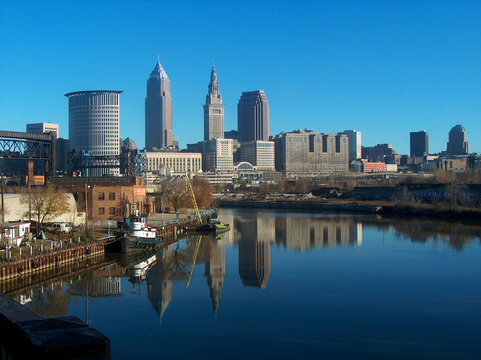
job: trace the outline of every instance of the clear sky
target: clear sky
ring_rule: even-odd
[[[124,90],[120,97],[120,136],[133,138],[140,147],[144,147],[144,103],[147,79],[158,57],[172,83],[174,136],[179,137],[181,146],[203,140],[203,111],[213,54],[225,107],[225,130],[237,129],[237,104],[242,91],[265,90],[270,105],[270,134],[304,128],[324,132],[337,132],[349,129],[361,130],[363,146],[372,146],[378,143],[390,143],[398,153],[409,154],[409,131],[428,131],[430,153],[445,150],[449,129],[460,123],[467,129],[470,152],[481,152],[481,1],[155,1],[0,1],[0,130],[24,131],[27,122],[52,122],[60,124],[60,136],[68,137],[68,103],[63,94],[72,91],[102,89]]]

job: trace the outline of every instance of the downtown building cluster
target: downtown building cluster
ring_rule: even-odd
[[[411,132],[410,137],[410,155],[398,155],[390,144],[380,144],[370,147],[361,146],[361,131],[347,130],[337,133],[318,133],[306,129],[270,135],[269,103],[265,91],[259,90],[242,92],[237,104],[237,130],[225,131],[224,126],[225,110],[216,69],[213,64],[203,107],[203,140],[193,144],[188,144],[186,149],[180,149],[178,140],[174,135],[173,109],[170,79],[158,60],[147,80],[145,103],[145,149],[139,150],[131,138],[123,139],[119,137],[120,117],[120,90],[98,90],[67,92],[69,120],[69,139],[56,139],[56,167],[59,174],[70,175],[74,172],[81,177],[103,176],[138,175],[151,182],[155,178],[182,175],[187,173],[205,177],[214,183],[231,183],[237,181],[261,181],[279,171],[289,176],[310,176],[336,174],[351,172],[421,171],[446,170],[461,171],[469,166],[469,155],[465,129],[460,125],[454,126],[449,133],[447,150],[438,154],[429,154],[427,131]],[[58,138],[58,125],[47,123],[27,124],[27,132],[40,133],[54,132]],[[75,167],[77,157],[89,165],[89,159],[98,159],[103,165]],[[8,173],[14,166],[4,169]]]

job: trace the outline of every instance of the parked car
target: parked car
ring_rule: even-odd
[[[52,227],[52,231],[54,232],[58,232],[69,233],[71,230],[71,225],[68,223],[53,223]]]

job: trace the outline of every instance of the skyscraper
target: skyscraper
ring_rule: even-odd
[[[92,156],[98,156],[119,155],[119,95],[123,91],[111,90],[94,90],[92,91],[81,91],[68,93],[64,95],[69,98],[69,132],[70,148],[89,151]],[[94,169],[88,171],[87,176],[100,176],[106,174],[119,174],[119,169]]]
[[[351,161],[356,160],[361,158],[361,133],[360,131],[352,130],[346,130],[340,134],[342,134],[347,135],[349,143],[349,161]]]
[[[410,156],[413,157],[422,157],[428,155],[428,135],[426,131],[419,131],[417,132],[411,132],[410,135]]]
[[[260,140],[269,141],[269,108],[266,96],[263,90],[256,90],[258,91],[243,92],[238,104],[238,138],[239,142],[244,142]]]
[[[468,144],[466,136],[466,131],[462,125],[456,125],[450,130],[449,135],[449,141],[447,144],[447,151],[449,155],[468,155]]]
[[[147,80],[147,95],[145,101],[145,146],[148,151],[152,151],[155,148],[159,149],[168,147],[173,145],[172,107],[172,103],[170,81],[165,71],[162,67],[159,60]]]
[[[206,102],[204,106],[204,140],[208,141],[214,138],[224,138],[224,106],[222,103],[222,97],[219,88],[215,67],[213,64],[211,74],[211,79],[208,88],[208,93],[206,97]]]

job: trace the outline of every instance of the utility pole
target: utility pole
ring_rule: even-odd
[[[85,226],[86,234],[88,231],[88,186],[86,182],[85,185],[85,211],[86,209],[85,216]]]
[[[3,173],[1,173],[1,196],[2,214],[2,223],[5,223],[5,218],[4,201],[4,195],[3,178]]]

